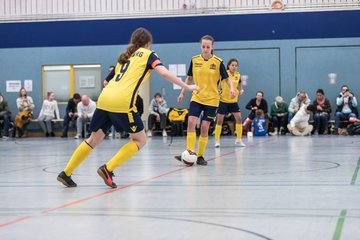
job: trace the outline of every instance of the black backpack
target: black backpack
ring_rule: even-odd
[[[347,127],[347,131],[349,135],[360,135],[360,122],[356,122],[352,124],[349,124]]]

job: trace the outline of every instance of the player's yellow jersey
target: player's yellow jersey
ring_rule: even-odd
[[[129,59],[127,63],[121,64],[117,63],[115,70],[111,74],[111,79],[107,85],[102,91],[98,99],[97,108],[110,112],[125,113],[132,111],[138,112],[137,111],[135,104],[140,86],[148,79],[151,72],[156,66],[161,65],[161,63],[155,52],[144,48],[139,48]],[[109,79],[108,75],[107,79]]]
[[[236,92],[236,96],[235,98],[231,98],[230,92],[230,88],[227,83],[223,82],[221,83],[222,89],[220,97],[220,101],[226,103],[236,103],[238,100],[239,93],[238,86],[239,85],[241,81],[240,77],[240,73],[236,71],[233,76],[228,69],[227,71],[229,77],[232,81],[234,88]]]
[[[193,91],[191,100],[204,105],[213,106],[217,107],[219,104],[220,95],[219,94],[219,86],[220,80],[229,78],[222,60],[214,55],[210,59],[206,60],[200,55],[197,55],[192,58],[188,72],[188,76],[192,76],[196,85],[201,89],[199,93]]]

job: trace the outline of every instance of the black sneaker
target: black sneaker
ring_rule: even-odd
[[[175,159],[181,162],[182,162],[181,155],[176,155],[178,156],[174,156]]]
[[[197,163],[196,161],[197,165],[207,165],[208,163],[204,158],[203,156],[199,156],[197,159]]]
[[[63,170],[59,175],[58,174],[57,180],[63,184],[68,187],[77,187],[77,185],[71,178],[71,176],[67,176]]]
[[[106,165],[104,165],[98,168],[97,172],[102,179],[103,179],[105,184],[112,188],[117,188],[117,186],[113,181],[112,177],[114,176],[113,172],[108,171],[106,167]]]

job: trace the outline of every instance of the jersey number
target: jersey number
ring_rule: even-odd
[[[128,61],[122,65],[120,71],[120,72],[117,76],[115,81],[117,82],[120,81],[123,76],[128,68],[130,64],[130,61]]]

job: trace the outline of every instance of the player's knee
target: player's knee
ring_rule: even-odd
[[[141,139],[132,140],[137,144],[137,145],[139,149],[140,149],[146,145],[147,141],[147,139],[145,138]]]

